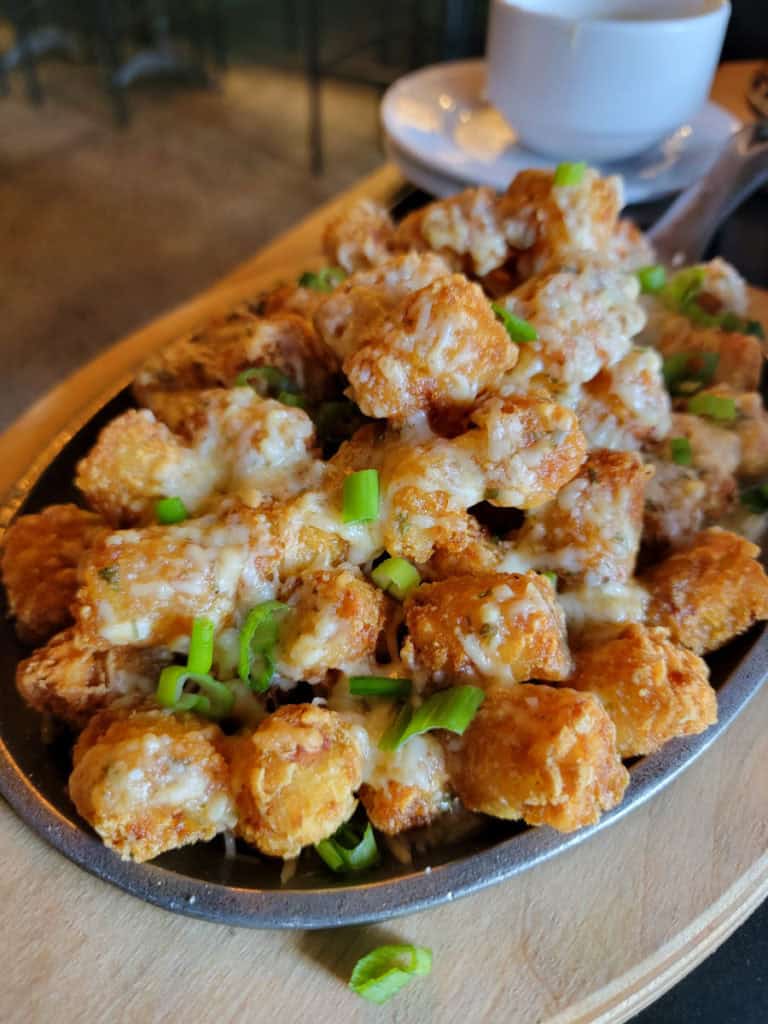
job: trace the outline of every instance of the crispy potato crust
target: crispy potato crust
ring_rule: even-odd
[[[286,601],[291,609],[280,628],[278,647],[278,670],[289,679],[319,681],[330,671],[374,654],[378,637],[384,622],[385,598],[383,592],[366,581],[359,570],[342,569],[312,572],[302,576]]]
[[[168,345],[146,362],[134,380],[133,391],[140,404],[153,408],[154,392],[232,387],[239,373],[251,367],[272,366],[291,378],[301,391],[313,398],[324,396],[337,365],[333,354],[321,342],[309,321],[293,313],[279,313],[267,318],[259,317],[249,305],[243,305],[227,314],[215,318],[201,329]]]
[[[10,615],[14,617],[17,634],[24,643],[39,644],[72,621],[71,608],[77,590],[78,566],[85,552],[107,534],[108,528],[100,516],[71,504],[50,505],[40,513],[21,516],[10,525],[3,540],[2,563],[2,578],[7,594]]]
[[[323,246],[327,257],[332,265],[341,267],[349,273],[377,265],[390,257],[395,228],[390,215],[384,207],[368,199],[361,199],[348,207],[336,218],[327,223],[323,237]]]
[[[74,752],[74,767],[69,783],[69,792],[79,813],[92,825],[105,843],[125,860],[146,861],[164,852],[199,841],[206,841],[235,824],[235,815],[230,793],[229,768],[221,752],[224,738],[217,726],[190,715],[177,716],[161,710],[105,711],[93,718],[78,740]]]
[[[130,647],[96,648],[84,642],[73,628],[58,634],[31,656],[17,665],[16,684],[21,697],[37,711],[53,714],[76,726],[83,726],[90,716],[116,702],[146,696],[154,692],[161,669],[171,661],[170,651],[160,648],[138,648]]]
[[[406,603],[406,621],[418,663],[446,683],[479,679],[483,685],[502,682],[509,684],[533,678],[560,680],[568,676],[571,664],[566,638],[564,616],[549,580],[532,572],[525,574],[484,574],[451,578],[420,586]]]
[[[353,729],[334,712],[315,705],[288,705],[281,708],[262,722],[255,731],[233,738],[229,745],[233,785],[237,809],[237,833],[267,855],[288,858],[298,856],[302,848],[332,835],[353,813],[355,805],[354,794],[362,782],[363,755]]]
[[[515,267],[523,278],[559,269],[583,258],[584,253],[607,253],[612,245],[622,199],[621,180],[615,176],[602,178],[592,169],[587,169],[577,186],[555,187],[553,171],[533,169],[519,172],[499,201],[498,214],[504,225],[505,234],[514,252]]]
[[[674,737],[701,733],[717,721],[717,697],[709,682],[709,671],[705,662],[691,651],[670,642],[668,630],[631,624],[617,637],[574,651],[575,672],[565,683],[568,688],[595,693],[604,705],[616,728],[616,738],[619,755],[624,758],[652,753]]]
[[[515,362],[517,353],[506,332],[496,318],[481,288],[459,274],[439,278],[406,298],[393,310],[371,324],[358,349],[345,358],[343,367],[350,383],[350,393],[365,414],[373,417],[401,419],[432,408],[469,407],[483,389],[488,387]]]
[[[491,691],[462,738],[444,738],[450,779],[466,808],[504,819],[521,819],[532,825],[547,824],[565,833],[596,822],[602,813],[619,803],[630,778],[616,751],[615,728],[599,699],[592,694],[534,684],[525,684]]]
[[[575,478],[558,492],[554,500],[529,514],[515,541],[532,559],[537,568],[554,571],[572,585],[582,583],[593,586],[608,582],[626,582],[633,574],[640,540],[646,483],[650,472],[636,453],[598,449],[591,452]]]
[[[651,594],[647,618],[647,624],[669,628],[672,640],[699,654],[715,650],[759,620],[768,618],[768,578],[757,559],[759,548],[736,534],[714,527],[698,533],[690,547],[671,555],[644,574],[642,581]]]

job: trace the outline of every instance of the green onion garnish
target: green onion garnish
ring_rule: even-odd
[[[158,523],[165,525],[180,523],[188,518],[188,512],[184,503],[180,497],[170,497],[157,500],[154,507],[155,516]]]
[[[434,729],[444,729],[461,735],[473,719],[484,698],[484,691],[478,687],[466,685],[454,687],[437,692],[430,697],[418,708],[412,711],[409,706],[405,705],[393,723],[386,731],[379,742],[379,749],[385,751],[395,751],[412,737]]]
[[[345,280],[347,275],[341,267],[325,267],[316,272],[309,271],[302,273],[298,280],[299,286],[320,292],[329,292],[333,291],[335,287]]]
[[[554,175],[554,185],[558,187],[573,186],[577,186],[582,182],[587,166],[586,162],[565,162],[557,165]]]
[[[208,674],[191,671],[187,666],[174,666],[165,667],[161,672],[155,696],[158,703],[162,706],[176,711],[187,710],[195,711],[212,718],[221,718],[226,716],[234,706],[235,696],[227,685],[214,679]],[[183,688],[187,682],[197,684],[200,693],[186,693]]]
[[[640,268],[636,271],[636,276],[639,282],[642,292],[646,294],[652,294],[660,292],[666,283],[666,271],[663,265],[651,265]]]
[[[275,665],[274,655],[279,629],[279,619],[288,609],[288,605],[271,599],[253,608],[248,614],[239,636],[238,674],[241,680],[246,683],[256,692],[262,692],[268,688],[274,675]]]
[[[672,459],[676,464],[683,466],[688,466],[692,464],[692,451],[690,443],[687,437],[675,437],[670,439],[670,448]]]
[[[280,391],[276,397],[278,402],[288,406],[304,409],[306,406],[306,401],[303,396],[285,391]]]
[[[404,987],[413,978],[430,974],[432,966],[432,953],[429,948],[410,945],[384,945],[375,949],[356,962],[348,986],[356,993],[367,1000],[376,1004],[383,1004]]]
[[[343,490],[343,522],[348,523],[368,521],[377,519],[379,515],[379,478],[378,471],[374,469],[365,469],[347,475],[344,481]]]
[[[699,352],[695,353],[675,353],[667,357],[663,361],[662,371],[667,389],[672,396],[685,395],[691,395],[712,383],[719,361],[719,354],[715,352]]]
[[[768,483],[762,483],[750,487],[742,491],[740,495],[740,500],[742,504],[755,514],[759,514],[768,511]]]
[[[187,665],[190,671],[197,674],[206,674],[210,672],[213,663],[214,645],[214,624],[209,618],[199,617],[193,621]]]
[[[689,307],[695,300],[704,285],[705,275],[704,270],[699,267],[688,267],[679,271],[671,277],[661,291],[660,296],[665,305],[675,311],[686,314]]]
[[[539,574],[548,579],[553,587],[557,589],[558,578],[556,573],[552,571],[543,571]]]
[[[357,835],[353,828],[348,824],[343,825],[332,837],[316,844],[315,849],[327,866],[337,873],[352,873],[366,870],[376,865],[379,860],[379,853],[371,824],[368,822],[361,836]]]
[[[259,366],[246,369],[239,373],[235,380],[235,386],[250,386],[264,397],[277,395],[282,392],[296,394],[298,389],[293,381],[289,377],[273,366]]]
[[[518,343],[528,343],[537,340],[538,336],[536,328],[530,323],[522,318],[515,316],[499,303],[491,303],[491,307],[497,318],[502,324],[513,342]]]
[[[352,695],[365,697],[373,696],[393,698],[408,697],[411,693],[412,683],[411,679],[370,676],[350,676],[349,681],[349,690]]]
[[[737,415],[736,403],[733,398],[717,395],[700,393],[687,400],[687,410],[695,414],[726,422],[735,420]]]
[[[389,557],[371,571],[371,577],[375,584],[387,593],[401,601],[406,599],[411,592],[418,587],[421,581],[420,572],[408,561],[400,557]]]

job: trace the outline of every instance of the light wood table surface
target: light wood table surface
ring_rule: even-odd
[[[259,932],[205,923],[153,908],[86,874],[50,848],[0,802],[0,907],[5,955],[0,993],[0,1021],[22,1024],[113,1021],[279,1022],[504,1022],[508,1024],[623,1021],[657,997],[717,947],[768,893],[768,686],[723,737],[665,792],[597,836],[522,876],[467,899],[384,925],[309,933]],[[395,169],[386,167],[280,239],[205,294],[120,343],[44,398],[1,438],[0,493],[8,492],[55,436],[107,391],[113,391],[151,350],[207,316],[310,264],[320,265],[319,232],[330,211],[357,194],[388,198],[403,185]],[[343,987],[356,958],[387,940],[431,945],[435,953],[433,975],[412,985],[384,1008],[366,1004]],[[742,116],[747,64],[722,69],[714,95]],[[755,313],[768,319],[768,296],[755,295]]]

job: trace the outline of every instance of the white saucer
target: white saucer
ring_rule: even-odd
[[[402,77],[387,90],[381,104],[381,116],[386,134],[402,156],[442,179],[457,181],[458,188],[485,184],[502,192],[520,169],[552,166],[552,161],[517,144],[515,133],[485,98],[485,60],[468,60],[434,65]],[[741,122],[711,100],[692,119],[654,148],[628,160],[603,165],[600,170],[623,175],[627,203],[652,200],[683,189],[704,174],[727,138],[741,127]],[[564,154],[565,159],[578,159],[579,154]]]
[[[468,187],[467,182],[462,181],[440,173],[415,160],[403,151],[389,136],[385,134],[385,146],[389,159],[396,164],[406,179],[428,194],[437,198],[445,198],[463,190]]]

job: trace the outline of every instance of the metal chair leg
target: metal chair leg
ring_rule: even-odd
[[[322,174],[324,167],[321,82],[320,47],[321,0],[306,0],[304,7],[306,27],[306,74],[308,93],[308,142],[310,158],[310,169],[313,176]]]

